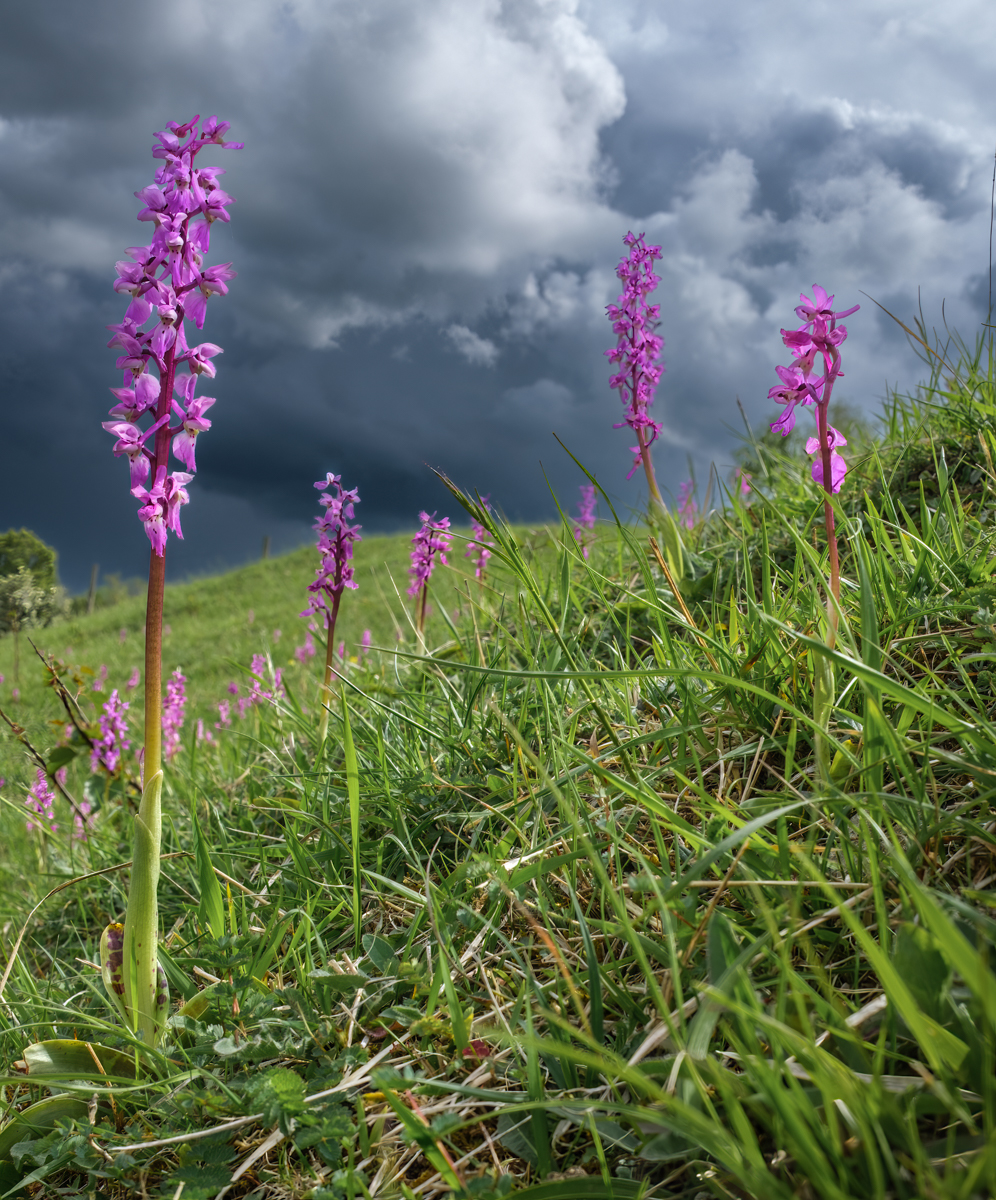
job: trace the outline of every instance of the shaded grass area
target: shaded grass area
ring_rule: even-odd
[[[531,538],[465,503],[495,538],[492,583],[438,614],[423,655],[414,640],[348,670],[321,746],[312,696],[296,683],[214,746],[189,743],[167,776],[162,956],[179,1008],[161,1052],[136,1047],[114,1023],[93,964],[102,924],[120,914],[131,813],[121,780],[107,780],[89,842],[32,841],[39,880],[26,889],[20,861],[7,859],[6,983],[0,1020],[10,1110],[57,1084],[76,1104],[74,1134],[36,1132],[0,1150],[50,1194],[229,1196],[429,1196],[851,1198],[985,1198],[996,1192],[996,978],[991,960],[996,902],[996,728],[993,718],[996,426],[991,364],[962,348],[912,397],[892,399],[882,439],[869,438],[838,503],[843,613],[836,650],[825,648],[821,499],[807,480],[808,465],[762,439],[751,449],[755,491],[746,503],[731,497],[679,538],[673,526],[602,528],[587,560],[568,529]],[[267,630],[297,610],[312,564],[304,553],[190,587],[189,612],[166,620],[189,632],[238,598],[238,616],[201,643],[207,691],[229,677],[210,655],[256,653],[242,606]],[[81,1038],[118,1050],[102,1080],[66,1046],[52,1057],[25,1046],[51,1038]],[[32,915],[19,953],[9,953],[34,889],[76,879]],[[813,722],[814,677],[833,677],[830,729]],[[376,628],[367,608],[346,639],[369,627],[390,647],[392,620]],[[665,549],[674,588],[645,541],[652,531]],[[815,769],[818,739],[828,739],[829,779]],[[102,635],[109,656],[118,622],[108,613]]]

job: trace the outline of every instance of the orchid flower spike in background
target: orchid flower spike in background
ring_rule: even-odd
[[[301,616],[322,616],[325,625],[327,646],[323,683],[324,700],[319,732],[319,744],[326,739],[333,672],[334,632],[343,590],[357,588],[352,565],[353,543],[362,540],[359,531],[362,526],[347,523],[354,518],[354,505],[360,502],[357,488],[347,491],[342,486],[340,477],[328,472],[326,479],[315,482],[315,488],[324,490],[319,501],[325,512],[316,518],[314,527],[319,536],[317,546],[322,556],[315,580],[307,587],[312,598]]]
[[[589,543],[592,539],[587,538],[587,533],[595,528],[596,522],[597,497],[595,484],[579,485],[581,498],[577,503],[578,513],[577,523],[573,531],[575,539],[581,545],[585,559],[589,554]]]
[[[180,508],[190,500],[185,486],[194,478],[196,438],[212,425],[205,415],[216,401],[195,393],[201,375],[214,378],[221,347],[209,342],[189,345],[185,321],[200,329],[204,326],[209,297],[228,292],[227,283],[234,275],[230,262],[206,266],[212,226],[217,221],[228,223],[231,198],[218,184],[221,168],[197,165],[198,154],[211,145],[235,150],[243,144],[225,141],[228,123],[196,117],[184,124],[170,122],[151,152],[159,163],[154,182],[135,194],[143,206],[137,218],[152,227],[149,243],[127,248],[128,259],[118,262],[114,290],[130,298],[122,323],[113,327],[109,346],[121,352],[116,364],[123,372],[122,387],[111,389],[117,401],[103,427],[115,437],[114,454],[128,459],[130,487],[151,545],[146,631],[144,792],[135,827],[135,849],[127,911],[120,947],[120,971],[114,975],[114,990],[127,1024],[149,1045],[156,1044],[166,1016],[157,958],[158,917],[157,894],[161,832],[162,749],[162,616],[166,541],[170,531],[181,537]],[[118,953],[117,933],[104,941]],[[185,470],[171,469],[170,450]]]
[[[839,492],[847,469],[846,462],[836,449],[847,444],[843,436],[828,423],[828,410],[834,384],[842,375],[840,348],[847,336],[847,328],[837,322],[860,309],[858,304],[844,311],[833,311],[834,298],[818,285],[814,285],[812,299],[802,293],[795,312],[804,323],[796,330],[781,330],[784,344],[793,356],[793,365],[775,368],[782,384],[769,390],[769,398],[785,406],[785,411],[770,427],[785,436],[794,428],[796,406],[813,406],[818,435],[807,440],[806,452],[817,456],[812,468],[812,476],[828,495]],[[832,506],[827,498],[824,502],[825,520],[830,561],[830,588],[835,601],[839,603],[839,562]],[[830,607],[831,646],[836,622],[836,612]],[[822,363],[822,374],[815,374],[817,362]]]
[[[475,539],[468,542],[464,557],[474,556],[475,568],[475,578],[483,580],[487,563],[491,556],[491,549],[494,544],[484,526],[478,520],[471,518],[471,524]],[[481,505],[490,512],[489,495],[480,496]]]
[[[616,346],[603,352],[619,370],[610,380],[610,387],[618,391],[627,411],[624,420],[613,428],[630,427],[636,435],[637,446],[631,448],[635,457],[627,479],[643,466],[652,503],[663,509],[663,502],[653,469],[650,448],[661,432],[662,426],[650,417],[649,412],[664,366],[659,359],[664,340],[654,332],[659,322],[659,305],[649,305],[646,298],[661,282],[653,270],[653,262],[662,257],[661,246],[646,246],[643,235],[637,236],[630,231],[623,240],[631,252],[618,263],[617,274],[625,287],[616,304],[609,304],[606,310],[618,339]]]
[[[446,516],[437,521],[434,513],[430,515],[423,511],[418,516],[423,525],[412,540],[411,563],[409,570],[413,580],[408,589],[409,595],[418,597],[416,626],[419,636],[423,635],[426,615],[428,583],[435,566],[436,555],[443,564],[447,564],[446,553],[450,548],[451,536],[448,532],[450,521]]]

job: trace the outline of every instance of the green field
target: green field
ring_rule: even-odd
[[[409,621],[407,538],[367,538],[356,548],[358,590],[344,596],[340,631],[353,657],[365,628],[378,650],[346,667],[324,745],[317,742],[320,654],[303,667],[294,660],[313,549],[167,589],[164,673],[182,666],[190,697],[184,747],[167,769],[160,950],[175,1002],[163,1047],[143,1048],[115,1020],[94,965],[101,931],[124,904],[137,768],[91,777],[80,731],[65,786],[97,807],[89,840],[72,841],[67,807],[55,836],[24,831],[23,786],[33,777],[12,737],[3,742],[3,992],[0,1022],[8,1112],[55,1089],[72,1130],[0,1129],[0,1182],[26,1178],[44,1196],[281,1197],[693,1197],[982,1200],[996,1194],[996,722],[996,398],[991,360],[956,346],[914,397],[892,397],[876,430],[848,429],[851,470],[836,504],[843,573],[840,634],[827,649],[822,501],[797,440],[763,436],[743,450],[755,490],[743,501],[716,484],[692,529],[615,523],[604,495],[590,556],[583,558],[568,526],[525,530],[491,521],[495,550],[485,586],[474,581],[459,545],[434,577],[425,654]],[[36,633],[87,716],[141,662],[143,607],[136,597]],[[11,704],[11,641],[0,641],[1,705],[49,757],[65,724],[41,663],[22,652],[21,701]],[[212,728],[230,680],[247,692],[251,655],[263,653],[286,672],[287,697],[256,705],[208,745],[193,737],[198,716]],[[658,538],[673,582],[648,546]],[[819,679],[831,701],[813,705]]]

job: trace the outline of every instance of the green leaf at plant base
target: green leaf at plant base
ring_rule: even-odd
[[[70,1039],[58,1039],[29,1045],[21,1052],[30,1077],[59,1076],[68,1079],[92,1080],[96,1082],[109,1078],[113,1080],[132,1080],[136,1078],[136,1067],[134,1055],[94,1043]]]
[[[219,939],[226,935],[224,901],[220,884],[211,861],[209,844],[198,821],[195,805],[191,804],[191,825],[194,833],[196,862],[200,895],[198,910],[198,918],[203,929],[209,930],[214,938]]]
[[[58,1122],[67,1122],[77,1119],[86,1119],[88,1112],[88,1102],[80,1097],[64,1094],[47,1097],[25,1108],[0,1129],[0,1187],[3,1195],[12,1195],[25,1174],[15,1166],[11,1158],[12,1148],[24,1140],[45,1135],[53,1130]]]
[[[945,1014],[945,997],[952,978],[952,971],[932,932],[923,926],[907,922],[899,926],[893,958],[894,965],[923,1012],[936,1021],[943,1021]]]

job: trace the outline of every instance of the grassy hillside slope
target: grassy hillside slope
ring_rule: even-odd
[[[143,1048],[115,1018],[95,965],[102,927],[122,914],[133,800],[121,773],[90,777],[77,756],[69,781],[90,790],[97,816],[85,842],[25,831],[17,793],[7,807],[0,1054],[10,1112],[55,1088],[78,1087],[73,1132],[0,1128],[0,1186],[32,1173],[46,1194],[322,1200],[525,1197],[530,1200],[703,1200],[988,1200],[996,1190],[996,375],[984,344],[973,353],[950,347],[920,392],[888,405],[879,436],[848,436],[849,474],[835,505],[842,566],[840,626],[829,646],[823,501],[797,443],[763,436],[749,449],[750,495],[721,496],[686,530],[656,513],[652,523],[602,528],[587,559],[567,528],[524,534],[481,512],[496,542],[488,588],[439,571],[427,654],[420,654],[388,577],[405,584],[406,539],[370,539],[357,549],[359,592],[344,597],[344,637],[354,645],[365,627],[389,650],[349,669],[323,741],[314,702],[319,663],[287,669],[288,697],[256,706],[213,746],[188,742],[166,769],[160,955],[175,1001],[162,1048]],[[171,590],[166,666],[184,665],[196,709],[207,713],[254,652],[291,659],[312,551]],[[141,613],[134,605],[45,633],[120,683],[135,662]],[[41,696],[21,701],[47,748]]]

